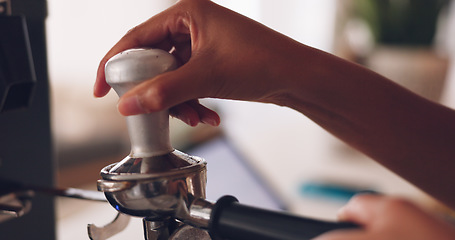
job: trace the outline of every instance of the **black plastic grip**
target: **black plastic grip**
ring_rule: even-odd
[[[230,196],[224,196],[217,201],[211,215],[211,222],[209,228],[209,232],[214,239],[245,240],[252,240],[256,239],[267,240],[277,239],[284,240],[304,240],[311,239],[326,232],[339,229],[348,229],[359,228],[357,224],[342,222],[332,222],[316,220],[293,215],[281,212],[262,209],[254,207],[239,204],[237,198]]]

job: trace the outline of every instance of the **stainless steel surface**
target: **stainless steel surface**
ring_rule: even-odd
[[[169,138],[169,119],[168,110],[159,112],[125,117],[130,136],[131,146],[131,156],[138,158],[161,155],[171,152],[173,149],[171,146]]]
[[[169,176],[174,176],[193,172],[205,167],[206,163],[204,159],[186,154],[177,150],[163,155],[138,158],[128,156],[119,163],[106,167],[101,170],[101,175],[104,179],[122,181],[127,181],[134,180],[134,181],[151,179],[162,178]]]
[[[99,191],[112,193],[113,192],[117,192],[129,189],[134,185],[137,184],[133,181],[114,181],[101,179],[97,181],[97,187]],[[107,168],[114,166],[116,164],[111,164],[113,165],[109,165]]]
[[[208,232],[204,230],[200,229],[187,225],[183,225],[172,234],[169,238],[169,240],[196,240],[194,239],[201,240],[211,240],[211,238]]]
[[[105,197],[102,193],[95,191],[82,189],[70,188],[63,189],[51,188],[38,188],[34,187],[36,188],[32,188],[32,190],[55,196],[57,196],[73,198],[77,199],[94,201],[105,202],[107,201]]]
[[[173,215],[174,211],[180,206],[187,207],[193,198],[205,198],[206,174],[206,164],[203,159],[185,154],[173,149],[170,144],[169,133],[168,110],[160,112],[127,117],[128,130],[132,146],[130,155],[118,163],[106,167],[100,172],[103,179],[98,182],[99,190],[104,191],[108,200],[117,210],[131,215],[145,217]],[[107,83],[121,96],[131,88],[162,73],[173,70],[177,68],[177,62],[171,54],[159,49],[131,49],[118,54],[111,58],[106,64],[105,70]]]
[[[157,49],[131,49],[118,54],[111,58],[106,64],[105,71],[107,83],[121,96],[126,92],[137,85],[158,75],[177,68],[177,62],[173,56],[167,52]],[[169,138],[169,117],[167,109],[160,112],[130,116],[126,117],[127,125],[131,143],[131,152],[130,156],[133,158],[140,158],[161,155],[171,152],[173,149],[171,146]]]
[[[134,216],[144,217],[144,232],[147,240],[169,239],[169,234],[176,233],[173,228],[169,233],[168,221],[162,219],[177,219],[207,226],[207,202],[193,200],[205,198],[206,178],[206,163],[204,159],[186,154],[172,148],[170,144],[169,133],[169,122],[168,110],[160,112],[130,116],[126,119],[131,142],[131,153],[121,161],[103,168],[101,172],[102,179],[98,181],[98,189],[104,192],[107,199],[114,208],[123,213]],[[131,49],[116,55],[107,62],[105,70],[107,83],[121,96],[131,88],[162,73],[176,69],[178,64],[172,55],[162,50],[154,49]],[[204,235],[193,228],[179,228],[180,233],[171,239],[183,239],[182,235]],[[195,202],[193,213],[190,210],[190,205]]]
[[[58,188],[39,186],[30,184],[26,184],[16,181],[5,179],[0,178],[0,197],[5,193],[11,192],[12,193],[18,193],[33,192],[45,194],[53,196],[58,196],[86,200],[105,202],[107,201],[103,193],[96,191],[82,189],[70,188]]]
[[[147,175],[149,177],[138,180],[120,181],[110,180],[102,173],[103,179],[98,181],[99,190],[103,190],[108,200],[117,210],[130,215],[142,217],[165,216],[173,216],[178,208],[188,208],[191,201],[196,198],[205,198],[206,174],[205,162],[201,162],[197,165],[193,165],[188,168],[179,168],[160,174],[156,173]],[[114,165],[109,165],[101,171],[108,174],[110,169]],[[118,188],[115,183],[123,186]],[[126,187],[128,182],[130,183],[128,188]]]
[[[170,219],[168,218],[160,218],[156,219],[144,218],[143,221],[144,235],[146,240],[167,240],[169,237],[169,223]]]
[[[214,204],[210,202],[199,198],[194,200],[191,204],[188,209],[186,208],[178,209],[175,214],[175,217],[187,224],[201,228],[208,229],[211,215]]]
[[[89,237],[92,240],[104,240],[109,238],[124,230],[127,226],[130,220],[130,216],[120,213],[118,213],[114,219],[113,221],[102,227],[97,227],[96,225],[92,224],[88,224],[87,228]]]

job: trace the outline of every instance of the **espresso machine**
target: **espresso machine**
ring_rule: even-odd
[[[110,224],[103,227],[89,226],[89,234],[92,240],[100,240],[111,235],[109,231],[122,229],[122,225],[126,224],[125,215],[143,218],[144,234],[146,240],[180,239],[309,239],[331,230],[359,227],[351,223],[320,221],[286,213],[257,208],[240,204],[234,196],[224,196],[215,202],[205,201],[205,193],[207,164],[203,158],[189,155],[175,149],[171,146],[169,136],[169,115],[167,109],[163,111],[125,117],[131,142],[131,153],[121,161],[108,165],[101,170],[101,179],[97,182],[98,190],[104,192],[107,200],[119,213],[118,217]],[[178,67],[177,60],[169,53],[159,49],[131,49],[120,53],[110,59],[105,66],[106,81],[120,96],[142,82],[163,73],[174,70]]]
[[[47,13],[45,0],[0,0],[0,178],[26,183],[32,183],[52,188],[54,180],[54,163],[52,151],[49,106],[49,89],[47,67],[45,35],[45,20]],[[38,195],[33,198],[33,208],[30,208],[32,191],[12,189],[10,184],[0,181],[0,239],[4,240],[41,239],[55,239],[55,221],[54,202],[52,196]]]

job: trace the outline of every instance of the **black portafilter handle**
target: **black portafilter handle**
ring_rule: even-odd
[[[352,223],[344,222],[333,222],[310,219],[281,212],[262,209],[240,204],[236,198],[231,196],[224,196],[218,200],[212,209],[211,218],[208,230],[213,239],[244,240],[253,240],[257,239],[264,240],[308,240],[327,232],[334,230],[345,229],[353,229],[360,228],[360,226]]]

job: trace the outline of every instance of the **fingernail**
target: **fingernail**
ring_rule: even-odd
[[[345,206],[342,207],[337,211],[336,216],[339,221],[343,221],[346,220],[346,211],[347,207]]]
[[[185,118],[187,119],[182,119],[187,125],[193,127],[194,126],[190,118]]]
[[[218,126],[218,125],[217,121],[211,118],[205,118],[201,119],[201,122],[212,126]]]
[[[194,121],[190,118],[187,118],[185,122],[190,126],[194,127],[198,125],[198,122]]]
[[[141,104],[137,95],[135,95],[125,98],[121,98],[119,102],[118,103],[118,110],[124,115],[131,115],[140,114],[145,112],[144,109]]]

